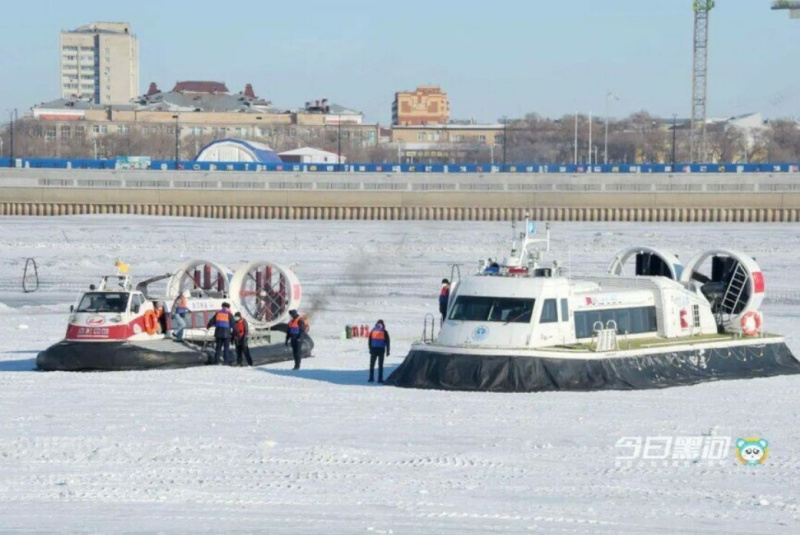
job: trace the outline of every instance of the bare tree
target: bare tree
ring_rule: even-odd
[[[25,158],[112,158],[131,155],[170,160],[175,156],[175,134],[170,125],[115,125],[111,134],[99,130],[106,127],[76,121],[59,123],[26,117],[15,122],[14,135],[15,156]],[[413,158],[420,163],[502,163],[504,155],[506,163],[572,163],[575,156],[575,115],[552,119],[531,112],[522,118],[509,120],[494,147],[475,135],[464,135],[461,142],[435,148]],[[340,150],[349,162],[395,162],[398,158],[396,148],[378,144],[377,133],[362,126],[344,125],[340,126],[263,125],[246,138],[263,142],[278,152],[309,146],[336,153]],[[800,162],[800,130],[794,120],[780,119],[760,128],[741,129],[723,126],[709,128],[707,140],[713,160],[719,162]],[[644,110],[621,119],[608,120],[608,163],[670,163],[672,159],[672,121],[662,121]],[[587,115],[578,115],[577,134],[578,161],[586,164],[591,149],[593,162],[602,161],[604,145],[604,120],[600,118],[592,122],[592,147],[589,147],[589,121]],[[224,129],[205,126],[202,134],[182,129],[178,145],[181,160],[191,160],[210,142],[227,136]],[[684,125],[675,132],[676,161],[685,161],[689,152],[689,130]],[[10,151],[10,131],[7,123],[0,130],[3,156],[8,156]]]
[[[9,125],[3,125],[2,129],[0,129],[0,157],[9,157],[10,153],[10,129]]]
[[[800,161],[800,129],[795,121],[783,119],[771,122],[765,135],[766,141],[766,160],[772,162],[795,162]]]

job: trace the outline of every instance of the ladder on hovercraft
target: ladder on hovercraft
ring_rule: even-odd
[[[748,279],[748,275],[745,269],[741,263],[737,262],[736,267],[727,287],[726,291],[723,297],[720,312],[724,314],[732,315],[737,314],[746,303],[742,303],[742,296],[746,287]]]

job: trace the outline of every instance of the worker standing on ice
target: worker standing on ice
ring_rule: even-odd
[[[190,295],[189,290],[184,290],[174,301],[172,309],[172,320],[174,323],[173,333],[176,339],[182,340],[184,331],[187,325],[186,320],[186,314],[189,312],[187,299]]]
[[[301,352],[301,339],[302,333],[306,331],[307,327],[305,321],[301,318],[296,310],[293,309],[289,311],[291,318],[288,324],[285,346],[291,344],[294,361],[294,370],[300,370]]]
[[[234,322],[234,318],[230,311],[230,304],[226,302],[222,302],[222,307],[211,319],[208,324],[207,328],[215,327],[215,355],[213,361],[208,364],[219,364],[220,360],[220,351],[224,348],[223,362],[228,365],[232,365],[233,362],[231,354],[230,344],[232,336],[232,327]]]
[[[383,320],[379,319],[369,334],[368,341],[368,347],[370,355],[370,370],[368,382],[374,382],[374,371],[376,360],[378,361],[378,382],[383,383],[383,377],[384,357],[390,355],[390,337]]]
[[[234,316],[235,322],[233,326],[233,338],[236,350],[237,364],[238,366],[242,366],[242,360],[243,354],[246,359],[248,366],[252,366],[253,362],[251,356],[248,343],[249,331],[249,327],[246,320],[242,317],[240,312],[237,312]]]
[[[450,281],[446,278],[442,280],[442,285],[439,296],[439,309],[441,317],[441,322],[443,322],[446,317],[447,312],[447,308],[449,300],[450,290]]]

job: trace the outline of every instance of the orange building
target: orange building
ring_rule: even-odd
[[[392,115],[393,125],[400,126],[414,126],[438,124],[447,124],[449,120],[449,105],[447,94],[437,86],[421,86],[412,92],[397,92],[392,107]]]

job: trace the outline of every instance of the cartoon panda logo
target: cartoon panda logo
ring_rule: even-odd
[[[736,457],[743,465],[750,466],[757,466],[765,463],[769,453],[769,445],[768,441],[756,436],[737,439],[735,443],[736,449]]]

